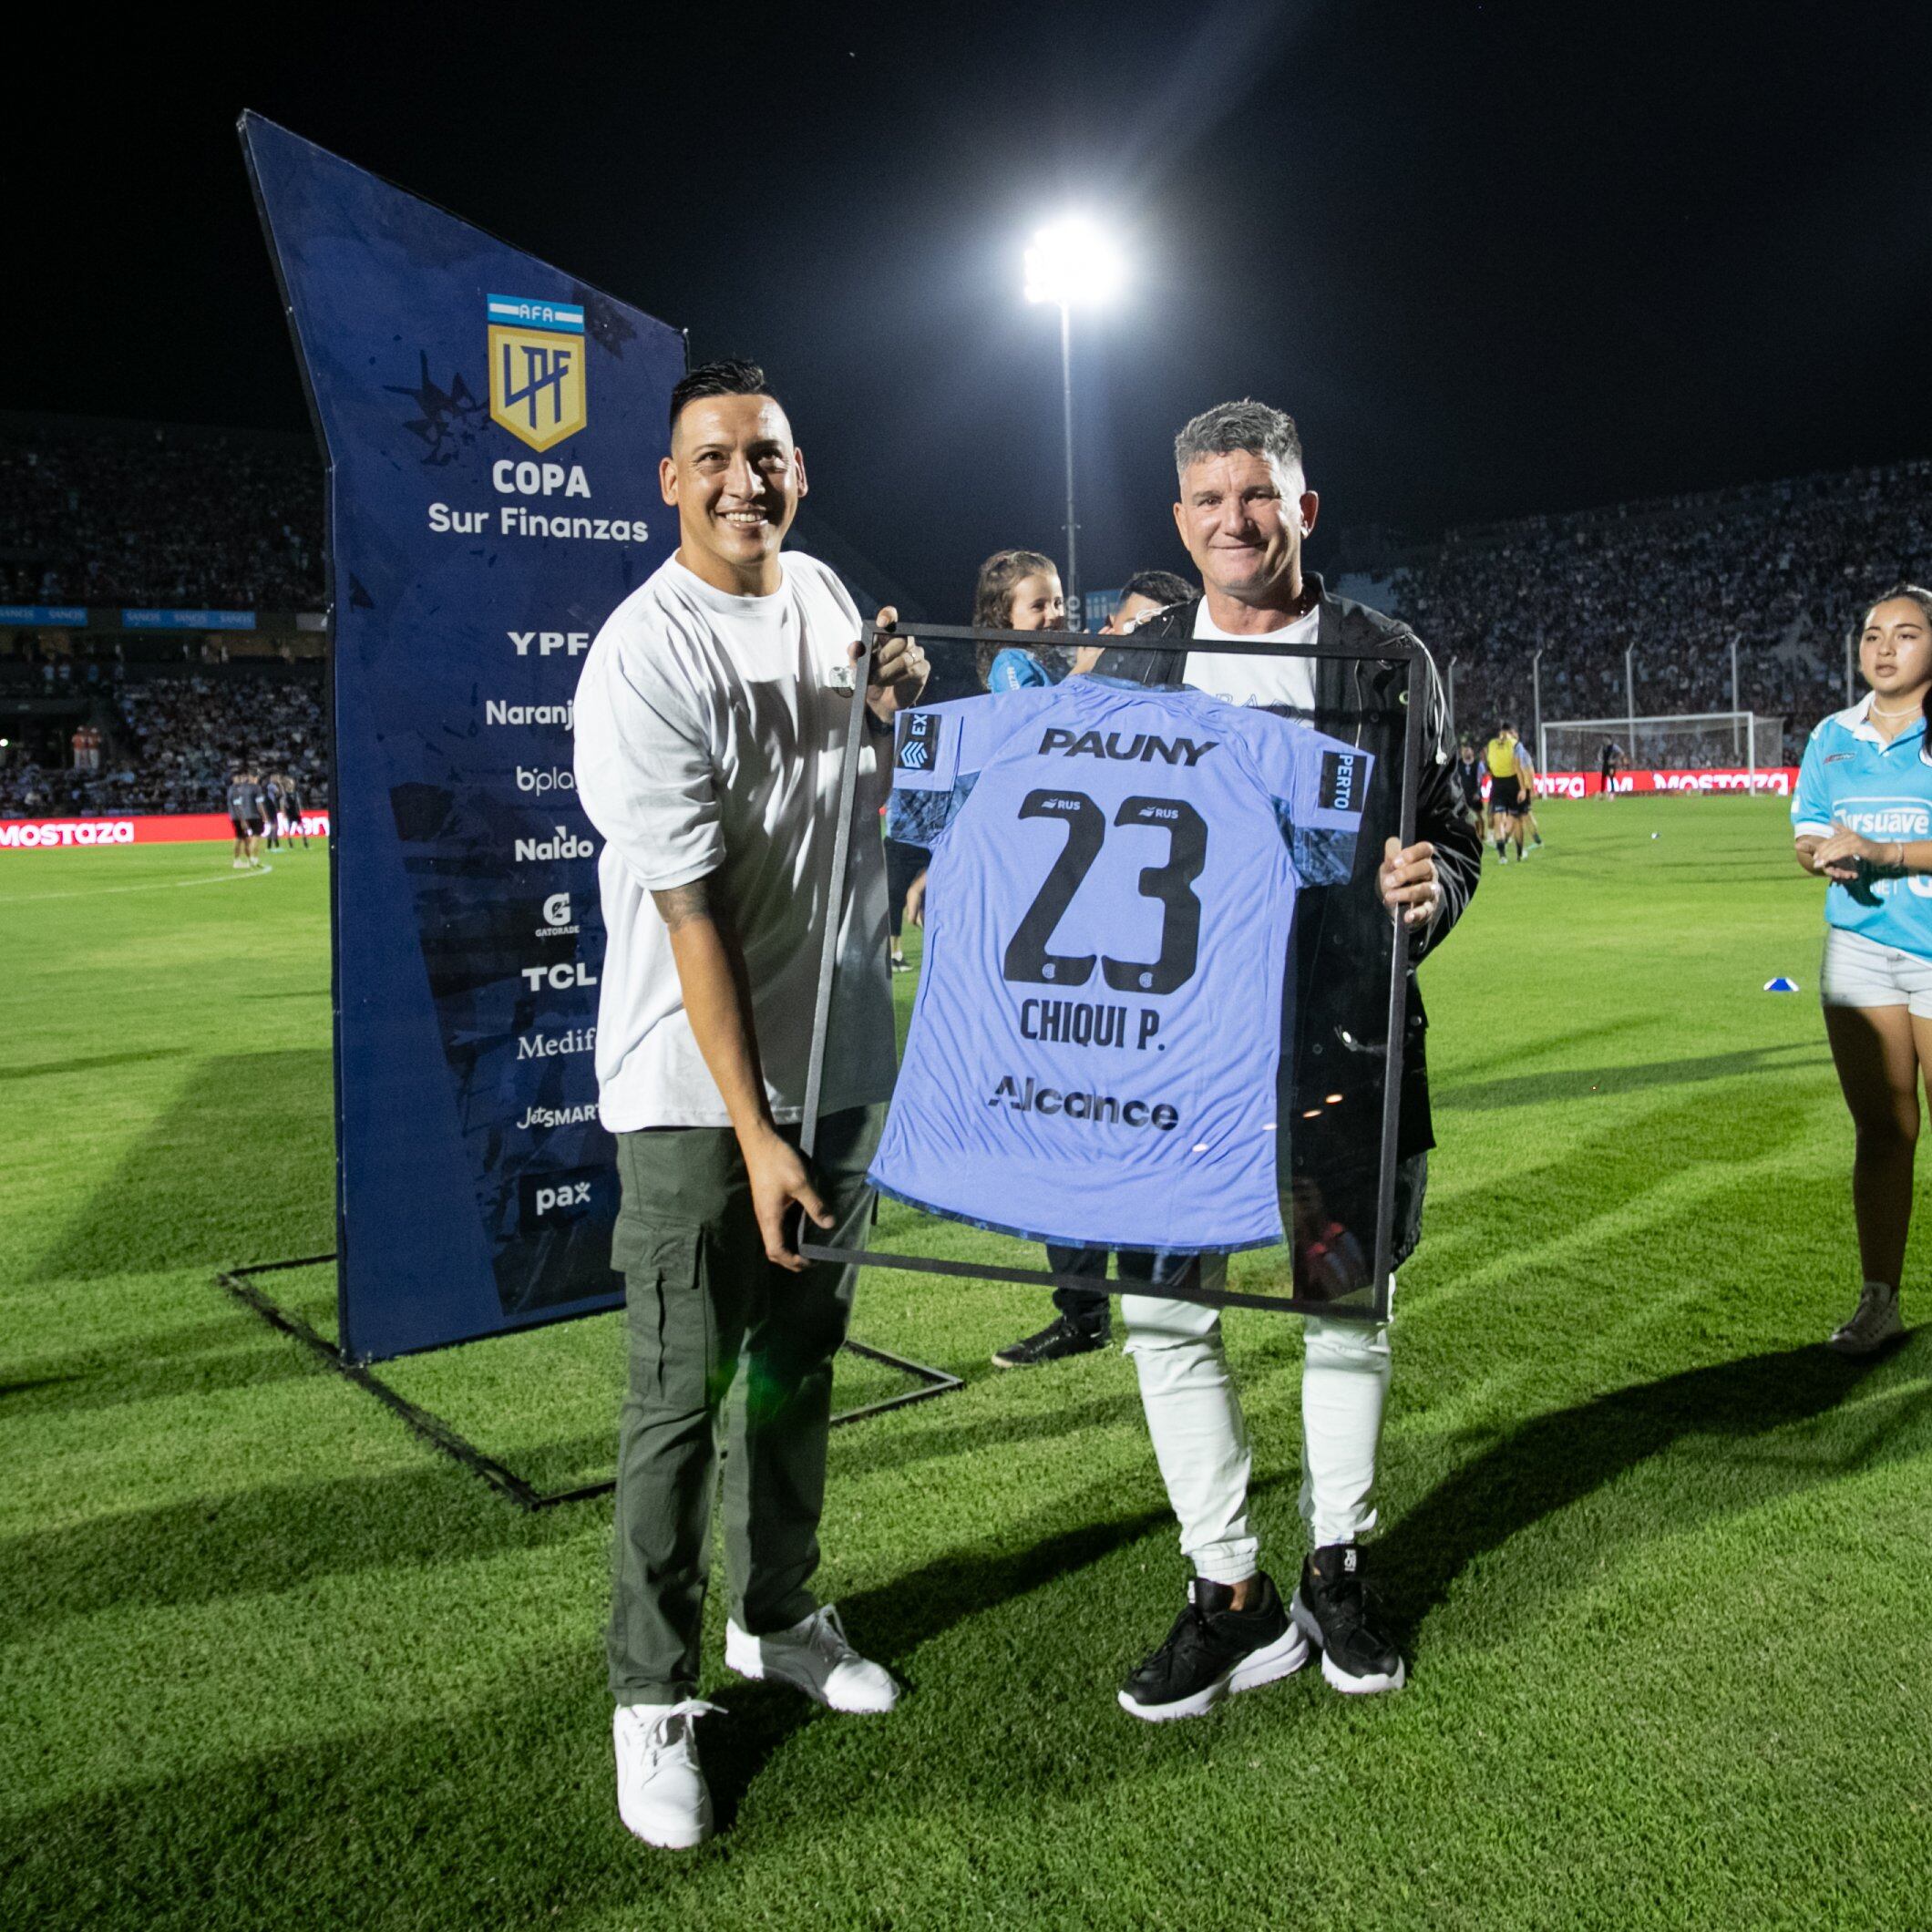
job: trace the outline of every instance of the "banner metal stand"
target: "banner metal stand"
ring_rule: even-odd
[[[216,1282],[276,1330],[296,1341],[327,1367],[389,1409],[413,1434],[469,1471],[522,1510],[532,1512],[601,1497],[615,1491],[614,1478],[560,1490],[544,1492],[469,1441],[440,1417],[413,1403],[315,1330],[303,1317],[276,1301],[255,1284],[255,1277],[333,1263],[337,1258],[330,1253],[232,1269],[217,1273]],[[964,1385],[961,1377],[848,1339],[840,1345],[843,1351],[904,1373],[920,1384],[917,1388],[833,1415],[830,1425],[836,1428],[941,1395]]]

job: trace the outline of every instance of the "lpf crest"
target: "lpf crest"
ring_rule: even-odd
[[[488,297],[490,418],[531,448],[541,453],[586,426],[587,418],[584,321],[582,306],[493,294]]]

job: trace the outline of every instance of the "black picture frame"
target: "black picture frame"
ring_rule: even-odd
[[[1404,934],[1396,927],[1391,947],[1372,1280],[1368,1297],[1332,1301],[1203,1287],[1198,1262],[1177,1280],[1151,1287],[1144,1280],[1079,1276],[988,1263],[961,1262],[880,1249],[835,1248],[815,1241],[801,1214],[798,1252],[807,1260],[1115,1294],[1150,1294],[1218,1308],[1234,1306],[1379,1322],[1387,1320],[1390,1303],[1400,1097],[1409,958]],[[827,917],[816,990],[800,1146],[807,1159],[814,1151],[840,928],[848,888],[854,814],[862,750],[868,737],[864,667],[871,663],[880,632],[869,620],[862,626],[863,660],[856,665],[839,775],[837,825],[827,877]],[[1403,663],[1406,671],[1398,817],[1401,845],[1413,844],[1424,704],[1414,701],[1418,668],[1427,668],[1427,654],[1414,640],[1400,635],[1361,646],[1310,641],[1274,644],[1265,636],[1230,641],[1188,638],[1180,645],[1190,654],[1330,658]],[[1065,646],[1067,634],[909,622],[901,633],[934,642],[992,642],[1035,650],[1045,641]],[[1172,637],[1137,638],[1132,634],[1106,638],[1109,652],[1167,653],[1177,648]]]

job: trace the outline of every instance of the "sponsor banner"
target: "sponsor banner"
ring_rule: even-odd
[[[1610,790],[1617,794],[1699,793],[1744,793],[1787,797],[1795,790],[1799,775],[1797,767],[1761,767],[1754,771],[1740,768],[1623,770],[1617,775]],[[1536,796],[1580,799],[1601,795],[1604,788],[1599,772],[1556,771],[1536,774]],[[1481,781],[1482,795],[1487,799],[1491,783],[1486,776]]]
[[[618,1305],[622,1285],[609,1265],[616,1196],[613,1142],[596,1121],[595,1035],[604,937],[597,905],[596,840],[578,805],[571,766],[574,689],[591,638],[608,613],[663,560],[677,540],[657,488],[669,396],[685,361],[679,333],[252,115],[242,133],[329,464],[335,798],[344,823],[334,844],[341,1336],[352,1356],[376,1359]]]
[[[225,814],[118,815],[70,819],[0,819],[0,851],[51,848],[98,848],[103,847],[187,842],[231,842],[235,833]],[[293,835],[328,839],[330,817],[326,812],[304,812]]]
[[[87,629],[89,611],[84,607],[64,606],[15,605],[0,605],[0,626]]]
[[[119,613],[122,627],[132,630],[162,630],[252,632],[255,627],[256,612],[230,611],[124,608]]]

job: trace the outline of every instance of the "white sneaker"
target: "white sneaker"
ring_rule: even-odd
[[[697,1846],[713,1834],[711,1798],[695,1752],[694,1721],[720,1708],[695,1698],[673,1703],[617,1706],[612,1717],[620,1816],[626,1828],[643,1842],[663,1848],[681,1849]]]
[[[860,1656],[848,1641],[836,1607],[824,1606],[786,1631],[754,1637],[728,1619],[724,1657],[728,1668],[749,1680],[776,1679],[790,1683],[829,1709],[848,1713],[883,1713],[895,1708],[901,1688],[884,1668]]]
[[[1844,1355],[1868,1356],[1905,1333],[1897,1290],[1883,1283],[1865,1282],[1855,1312],[1829,1337],[1828,1346]]]

